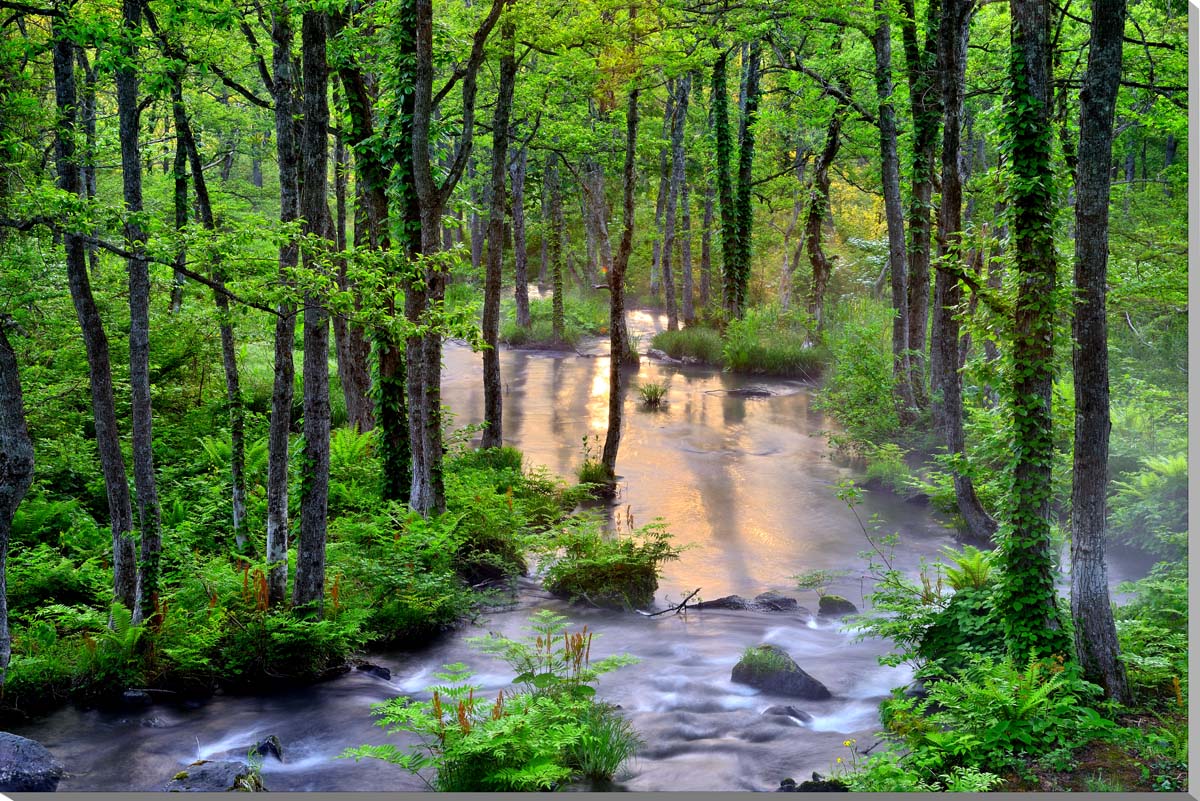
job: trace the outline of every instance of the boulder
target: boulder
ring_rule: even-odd
[[[65,769],[43,745],[35,741],[6,732],[0,732],[0,792],[54,792]]]
[[[271,756],[282,763],[283,759],[282,747],[279,738],[275,735],[270,735],[255,744],[251,749],[251,753],[264,757]]]
[[[827,594],[821,596],[819,603],[818,614],[824,617],[840,617],[847,614],[854,614],[858,612],[857,608],[853,603],[838,595]]]
[[[382,679],[391,681],[391,673],[388,668],[369,663],[363,663],[356,666],[357,670]]]
[[[812,700],[824,700],[832,697],[830,691],[820,682],[801,669],[786,652],[774,645],[764,644],[756,647],[753,653],[744,656],[732,669],[731,680],[736,683],[746,684],[772,694],[796,697]]]
[[[799,607],[795,598],[788,597],[776,592],[771,591],[762,593],[754,598],[753,605],[757,608],[769,611],[786,612],[798,611]]]
[[[165,792],[218,792],[241,791],[264,791],[261,777],[244,762],[232,761],[211,761],[201,760],[191,764],[175,775],[165,788]]]
[[[810,723],[813,719],[812,715],[791,705],[773,705],[762,712],[763,716],[779,716],[788,717],[804,723]]]
[[[738,595],[729,595],[710,601],[704,601],[693,605],[688,608],[695,609],[721,609],[744,610],[751,608],[750,602]]]

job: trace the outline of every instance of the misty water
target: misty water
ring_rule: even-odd
[[[391,681],[357,671],[324,683],[271,696],[217,696],[194,709],[166,703],[126,713],[66,708],[14,731],[45,744],[68,768],[60,790],[160,790],[179,769],[198,758],[243,758],[249,745],[272,733],[282,741],[284,760],[267,759],[261,771],[269,790],[426,790],[420,779],[380,761],[335,759],[345,748],[366,743],[411,743],[405,735],[389,735],[373,724],[370,705],[397,695],[420,696],[441,664],[467,662],[492,697],[513,678],[508,666],[471,650],[465,638],[493,631],[520,637],[531,613],[548,607],[597,632],[592,657],[623,651],[641,660],[600,679],[600,698],[619,705],[646,743],[616,784],[630,790],[770,790],[784,777],[807,778],[813,770],[826,774],[850,737],[863,749],[876,741],[878,702],[912,677],[908,669],[880,667],[883,642],[858,640],[836,623],[807,614],[706,610],[652,617],[573,606],[551,597],[532,578],[522,580],[513,608],[491,612],[417,652],[372,652],[369,660],[391,670]],[[620,491],[609,513],[641,525],[662,517],[678,542],[691,547],[667,566],[656,599],[661,609],[699,588],[702,599],[782,591],[815,612],[816,595],[795,590],[791,576],[816,567],[851,571],[830,588],[862,606],[865,539],[853,514],[836,496],[836,482],[857,472],[833,459],[822,432],[833,424],[815,408],[813,385],[799,381],[753,378],[644,359],[633,380],[669,384],[668,405],[662,411],[644,411],[632,390],[625,400],[626,423],[618,464]],[[581,462],[585,437],[605,435],[609,363],[606,344],[596,339],[573,353],[503,350],[500,357],[504,392],[504,441],[524,451],[527,466],[540,465],[570,477]],[[773,696],[730,682],[730,672],[744,648],[764,642],[781,646],[834,696],[817,703]],[[896,566],[912,572],[954,538],[930,509],[882,492],[866,492],[859,515],[879,514],[886,530],[900,533]],[[460,344],[446,344],[443,400],[456,414],[456,425],[479,422],[482,416],[481,357]],[[643,351],[663,319],[635,310],[629,319]],[[810,722],[761,713],[775,704],[791,704],[813,716]],[[1113,564],[1113,581],[1143,571],[1143,563]],[[750,398],[735,390],[766,390]]]

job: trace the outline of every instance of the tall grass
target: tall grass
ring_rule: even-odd
[[[608,332],[609,312],[605,299],[595,292],[585,293],[574,292],[564,295],[564,335],[561,341],[556,342],[553,332],[553,307],[552,298],[535,299],[530,301],[530,311],[531,325],[525,329],[516,324],[515,303],[507,298],[503,303],[500,342],[517,346],[556,345],[576,346],[584,337],[604,335]]]
[[[809,343],[808,320],[800,314],[782,311],[777,305],[748,310],[743,318],[729,323],[723,335],[713,328],[695,326],[679,331],[664,331],[655,335],[651,345],[677,359],[695,359],[702,363],[727,369],[733,372],[807,378],[816,378],[821,372],[827,357],[823,349]]]
[[[720,333],[714,329],[703,327],[689,327],[681,330],[657,332],[653,337],[652,346],[666,353],[673,358],[678,359],[690,358],[695,359],[704,364],[720,367],[725,366],[722,354],[723,343]]]

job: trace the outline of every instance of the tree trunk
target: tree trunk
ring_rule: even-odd
[[[131,406],[134,476],[141,543],[135,623],[149,621],[159,612],[159,581],[161,545],[161,524],[153,457],[151,389],[149,365],[149,323],[150,289],[149,264],[141,244],[147,239],[136,218],[142,211],[142,164],[140,151],[136,38],[141,34],[141,0],[123,0],[122,24],[128,38],[116,76],[124,199],[127,218],[125,234],[131,254],[129,259],[130,361]]]
[[[822,226],[829,208],[830,177],[829,170],[840,148],[841,127],[845,106],[838,102],[827,128],[825,145],[814,166],[813,180],[804,235],[811,263],[812,275],[807,310],[815,322],[816,334],[819,338],[824,327],[825,294],[832,271],[832,262],[825,254],[822,245]]]
[[[34,450],[26,425],[22,392],[15,353],[8,340],[5,328],[7,321],[0,317],[0,687],[4,684],[11,655],[11,636],[9,627],[6,585],[6,562],[12,522],[16,510],[32,483],[34,472]],[[69,44],[61,40],[55,46],[67,49],[69,58]]]
[[[481,269],[483,261],[483,252],[485,237],[485,228],[478,210],[486,201],[479,188],[476,181],[476,168],[475,159],[468,161],[467,175],[470,186],[471,210],[469,214],[470,238],[470,250],[473,275],[477,275]]]
[[[363,328],[342,313],[331,316],[339,380],[347,412],[347,420],[350,426],[361,432],[371,431],[375,425],[373,404],[371,400],[370,345]],[[347,248],[347,207],[349,155],[343,135],[338,135],[335,141],[335,185],[336,215],[335,246],[340,253]],[[349,279],[345,259],[339,259],[337,282],[340,290],[354,294],[356,309],[360,306],[356,285]]]
[[[307,609],[320,617],[323,601],[329,470],[330,409],[328,378],[328,315],[322,305],[323,298],[310,291],[305,295],[303,383],[304,389],[303,414],[304,447],[300,529],[293,592],[293,606]],[[326,239],[329,235],[329,213],[326,200],[327,192],[329,111],[328,106],[328,67],[326,59],[327,17],[323,12],[305,11],[302,18],[303,102],[303,121],[300,155],[303,179],[300,192],[300,208],[304,233]],[[305,270],[320,271],[317,254],[306,250],[303,255]]]
[[[931,215],[938,128],[941,117],[940,94],[937,90],[937,36],[940,0],[930,0],[927,12],[924,45],[918,45],[914,0],[901,0],[901,26],[913,121],[912,168],[912,192],[909,211],[908,276],[908,348],[911,374],[910,385],[917,403],[925,403],[926,330],[929,323],[929,293],[932,219]]]
[[[97,446],[106,492],[111,527],[114,576],[114,598],[131,610],[135,607],[137,574],[135,541],[132,535],[132,510],[128,482],[116,416],[108,341],[91,289],[83,239],[78,233],[69,232],[64,235],[65,257],[69,285],[86,352]],[[74,195],[86,194],[85,184],[75,152],[76,84],[72,60],[72,45],[55,30],[54,61],[55,86],[59,126],[55,142],[59,188]]]
[[[705,193],[703,230],[701,236],[701,252],[699,298],[699,303],[702,309],[707,309],[711,301],[711,283],[712,279],[711,248],[712,229],[714,220],[714,190],[711,180],[706,180],[705,185]]]
[[[668,93],[674,83],[674,99],[671,122],[670,144],[671,150],[671,168],[668,195],[665,209],[664,228],[664,242],[661,257],[661,270],[669,330],[678,330],[678,307],[672,258],[676,247],[676,223],[680,189],[685,179],[684,170],[685,166],[683,144],[690,87],[690,74],[668,84]]]
[[[550,220],[548,248],[552,283],[552,329],[555,342],[562,343],[565,338],[563,295],[563,259],[562,248],[565,230],[562,205],[561,179],[558,164],[558,154],[552,151],[547,158],[545,177],[549,199]]]
[[[745,87],[742,99],[742,111],[739,129],[739,142],[738,181],[735,211],[737,230],[737,246],[734,273],[736,278],[734,302],[730,309],[731,316],[739,318],[743,315],[747,302],[750,277],[753,233],[752,175],[754,152],[754,128],[760,97],[760,84],[759,80],[761,51],[761,43],[756,40],[749,45],[745,69]]]
[[[671,137],[671,124],[673,116],[674,95],[669,81],[663,119],[663,144],[659,150],[658,168],[659,182],[655,210],[655,228],[652,243],[652,259],[650,273],[650,293],[653,299],[657,299],[660,291],[662,279],[661,272],[665,249],[663,240],[663,221],[669,188],[670,173],[668,156],[669,150],[668,143]]]
[[[97,75],[82,47],[75,48],[77,62],[84,75],[84,89],[80,99],[80,114],[85,136],[85,154],[81,164],[83,195],[88,200],[94,199],[97,192],[96,169],[97,135],[97,112],[96,89]],[[99,245],[90,242],[86,247],[91,270],[95,272],[99,266]],[[99,237],[99,228],[93,230],[93,236]]]
[[[1106,296],[1109,216],[1114,108],[1120,81],[1126,0],[1096,0],[1092,14],[1091,46],[1082,92],[1076,195],[1075,283],[1077,294],[1073,317],[1075,405],[1075,439],[1073,468],[1071,606],[1075,635],[1075,652],[1086,679],[1103,687],[1107,696],[1126,703],[1130,694],[1112,613],[1105,558],[1109,436],[1110,431]]]
[[[875,73],[879,110],[881,177],[888,237],[888,258],[892,305],[894,313],[892,337],[894,393],[901,421],[907,423],[913,422],[915,402],[910,381],[909,350],[908,270],[905,243],[904,218],[901,194],[896,115],[892,99],[893,91],[890,19],[882,0],[874,0],[877,25],[872,37],[875,60]]]
[[[1001,580],[995,604],[1004,621],[1008,651],[1015,656],[1062,654],[1070,647],[1059,619],[1050,546],[1050,509],[1054,448],[1051,412],[1056,273],[1053,233],[1055,194],[1052,180],[1052,135],[1049,124],[1050,74],[1048,10],[1046,0],[1012,0],[1010,94],[1007,122],[1011,149],[1009,194],[1013,211],[1012,226],[1013,260],[1018,288],[1014,317],[1013,382],[1011,387],[1013,455],[1012,483],[1008,499],[1009,524],[1000,549]]]
[[[212,267],[215,303],[217,307],[231,439],[232,526],[236,547],[240,550],[245,549],[246,541],[243,525],[246,514],[244,407],[241,397],[236,345],[228,297],[223,293],[224,277],[219,260],[214,260]],[[174,122],[177,134],[191,165],[197,206],[204,229],[215,233],[216,226],[202,163],[184,106],[182,90],[182,72],[175,72],[172,90]],[[166,53],[170,56],[182,58],[181,54]],[[186,199],[186,183],[182,193]]]
[[[688,181],[685,174],[681,181],[680,190],[680,227],[680,249],[682,280],[681,293],[681,313],[685,325],[692,325],[695,321],[694,292],[694,280],[692,259],[690,194]]]
[[[289,519],[288,467],[294,376],[293,342],[295,331],[295,308],[285,301],[279,304],[274,334],[274,360],[272,401],[268,437],[267,521],[266,546],[269,603],[273,606],[284,604],[287,598]],[[286,225],[299,219],[299,157],[294,120],[300,111],[295,96],[295,82],[291,52],[294,34],[286,6],[280,6],[273,14],[272,27],[276,144],[280,186],[280,222]],[[291,283],[291,274],[298,262],[298,243],[286,240],[280,247],[278,263],[280,282],[286,286]]]
[[[635,221],[636,149],[638,118],[638,90],[635,83],[628,96],[626,123],[626,145],[623,175],[623,228],[621,240],[609,276],[610,298],[610,347],[609,380],[609,402],[608,427],[602,452],[602,463],[609,480],[615,479],[615,466],[620,444],[624,396],[623,389],[623,360],[615,356],[627,347],[628,339],[624,332],[624,279],[632,248]]]
[[[960,326],[957,314],[963,297],[959,281],[963,270],[962,235],[962,205],[963,197],[961,130],[968,36],[972,10],[972,0],[943,0],[939,60],[944,117],[942,155],[942,198],[939,213],[939,262],[936,276],[930,361],[933,418],[949,451],[961,465],[965,450],[961,378],[959,369]],[[955,466],[952,471],[958,509],[966,525],[968,535],[975,540],[990,541],[998,526],[982,506],[970,477]]]
[[[483,354],[484,392],[484,428],[481,445],[484,449],[502,446],[502,392],[499,359],[499,323],[502,282],[506,197],[506,183],[509,125],[516,73],[515,44],[515,24],[507,19],[501,27],[502,53],[500,62],[498,91],[493,120],[491,199],[488,222],[488,253],[486,271],[482,328],[484,341],[487,346]]]
[[[526,146],[522,145],[516,153],[511,166],[510,174],[512,189],[512,230],[514,249],[514,294],[516,306],[516,322],[519,327],[527,329],[531,325],[528,288],[528,259],[524,197],[528,155]]]

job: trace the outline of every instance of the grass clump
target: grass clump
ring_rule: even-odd
[[[623,654],[591,661],[593,634],[586,629],[568,633],[566,618],[544,610],[533,616],[530,634],[522,641],[494,635],[470,641],[480,650],[505,660],[517,674],[513,682],[522,689],[502,691],[493,699],[478,694],[482,687],[471,682],[472,672],[463,664],[448,665],[437,675],[439,685],[428,688],[429,700],[398,698],[374,706],[380,725],[391,733],[406,732],[417,735],[419,743],[403,752],[394,745],[362,746],[347,751],[343,756],[376,758],[397,765],[421,777],[433,791],[522,791],[553,790],[577,779],[610,780],[641,744],[631,726],[609,705],[595,700],[598,676],[637,661]],[[432,782],[425,775],[432,770]]]
[[[515,313],[515,303],[508,299],[503,302],[499,340],[508,345],[526,347],[574,347],[585,337],[607,334],[609,315],[607,301],[598,293],[583,293],[575,292],[564,295],[564,326],[562,339],[554,338],[552,315],[553,311],[552,297],[530,300],[530,326],[526,328],[517,325]]]
[[[713,328],[697,326],[690,326],[681,330],[671,331],[667,330],[656,333],[652,340],[652,347],[664,352],[669,356],[676,359],[692,359],[709,366],[724,367],[723,344],[720,332]]]
[[[586,518],[576,518],[569,521],[539,546],[545,571],[544,586],[554,594],[574,600],[583,600],[597,606],[620,609],[646,607],[652,603],[663,563],[678,558],[682,549],[673,545],[664,524],[657,521],[637,529],[609,536],[603,532],[598,521]]]
[[[666,404],[666,398],[669,388],[667,385],[654,382],[646,382],[638,385],[638,391],[642,401],[645,406],[655,409],[660,408]]]
[[[792,664],[786,655],[772,648],[760,646],[753,646],[746,649],[743,653],[739,663],[754,673],[761,674],[767,674],[790,670]]]

